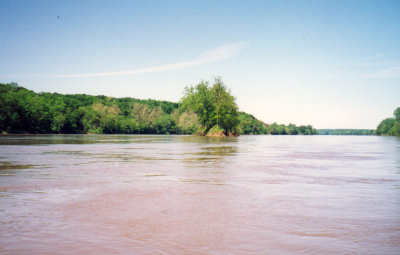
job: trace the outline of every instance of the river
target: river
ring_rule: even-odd
[[[96,135],[25,135],[21,136],[0,136],[0,254],[400,254],[400,139],[392,137],[362,136],[245,136],[229,138],[212,138],[188,136]]]

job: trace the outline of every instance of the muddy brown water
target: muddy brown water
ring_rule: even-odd
[[[40,135],[36,136],[0,136],[0,254],[400,254],[400,139],[391,137],[358,136],[246,136],[227,138],[212,138],[185,136],[93,135]]]

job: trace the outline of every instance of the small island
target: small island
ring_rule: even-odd
[[[241,132],[239,125],[239,117],[238,108],[235,102],[235,99],[230,92],[219,78],[217,78],[212,86],[209,86],[208,82],[202,82],[197,85],[198,86],[185,88],[185,95],[182,99],[182,105],[183,109],[186,109],[195,113],[201,126],[201,127],[197,132],[198,135],[207,136],[215,136],[219,137],[230,136],[238,136]]]

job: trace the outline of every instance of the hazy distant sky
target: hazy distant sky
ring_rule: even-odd
[[[81,93],[119,97],[149,98],[176,101],[181,98],[184,87],[220,76],[236,98],[240,109],[247,112],[268,123],[276,122],[281,123],[310,124],[317,128],[375,128],[383,118],[390,117],[395,108],[400,106],[400,1],[169,1],[38,1],[0,0],[0,82],[17,82],[22,86],[37,92]]]

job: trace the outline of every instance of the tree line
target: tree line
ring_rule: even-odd
[[[377,135],[399,136],[400,136],[400,107],[399,107],[393,112],[394,118],[389,118],[382,120],[375,131]]]
[[[318,129],[317,131],[319,135],[373,135],[375,134],[375,130],[369,129]]]
[[[43,92],[39,93],[23,88],[16,83],[0,84],[0,133],[67,134],[85,134],[89,133],[112,134],[198,134],[206,131],[217,125],[225,132],[230,132],[240,134],[271,134],[275,135],[316,134],[316,130],[309,126],[284,125],[275,123],[269,125],[262,122],[249,114],[239,111],[234,98],[218,78],[212,87],[205,81],[192,88],[186,88],[185,95],[179,103],[149,99],[145,100],[132,98],[118,98],[80,94],[67,95]]]

